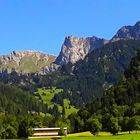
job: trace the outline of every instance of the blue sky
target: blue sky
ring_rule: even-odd
[[[94,35],[100,37],[109,39],[114,35],[119,28],[125,25],[133,25],[136,21],[140,20],[140,0],[0,0],[0,54],[5,54],[9,53],[14,50],[38,50],[47,53],[51,54],[58,55],[65,37],[66,36],[71,35],[83,37],[92,36]]]

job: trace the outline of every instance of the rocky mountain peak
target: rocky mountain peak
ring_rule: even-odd
[[[140,27],[140,21],[137,21],[135,25],[135,26]]]
[[[79,46],[80,44],[78,43],[82,43],[84,39],[85,38],[76,37],[72,36],[69,36],[65,37],[65,39],[63,45],[64,45],[71,48],[71,47],[75,46]]]
[[[123,39],[126,40],[132,39],[136,40],[140,40],[140,21],[139,21],[133,26],[124,26],[120,29],[118,31],[115,36],[111,39],[111,41],[115,41]]]
[[[89,37],[85,38],[81,37],[67,36],[65,39],[63,44],[62,45],[61,51],[55,62],[55,64],[61,65],[68,64],[66,63],[71,62],[73,64],[81,59],[84,59],[87,54],[96,48],[99,47],[103,46],[107,41],[108,40],[98,38],[94,36],[93,37]]]

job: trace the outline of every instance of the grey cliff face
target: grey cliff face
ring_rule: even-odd
[[[55,64],[59,65],[63,65],[69,63],[67,62],[71,62],[73,64],[78,61],[85,58],[86,55],[96,48],[103,46],[104,44],[108,42],[107,40],[98,38],[93,36],[93,37],[82,38],[70,36],[68,36],[67,38],[66,36],[64,43],[63,43],[61,51],[55,62]]]
[[[38,73],[42,75],[43,75],[55,72],[56,71],[60,68],[60,65],[58,65],[53,63],[48,66],[46,66],[40,69],[40,71]]]
[[[133,26],[125,26],[123,27],[119,30],[118,31],[115,36],[110,40],[112,41],[116,41],[122,39],[126,39],[124,40],[129,39],[131,39],[140,40],[140,21],[139,21]]]

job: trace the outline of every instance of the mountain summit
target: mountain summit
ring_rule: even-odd
[[[136,40],[140,40],[140,21],[139,21],[133,26],[125,26],[118,30],[118,31],[114,37],[113,36],[112,41],[115,41],[123,39],[127,40],[132,39]]]
[[[61,65],[68,64],[66,63],[71,62],[73,64],[78,61],[85,58],[86,55],[96,48],[103,46],[106,42],[108,42],[107,40],[98,38],[94,36],[92,37],[83,38],[71,36],[67,36],[69,37],[66,37],[62,46],[61,51],[55,62],[55,64]]]

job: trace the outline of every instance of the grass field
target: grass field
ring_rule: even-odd
[[[53,87],[49,89],[38,88],[37,94],[39,94],[44,103],[46,103],[50,106],[48,107],[53,107],[54,103],[51,102],[51,101],[54,97],[55,95],[60,93],[64,90],[62,89],[58,89],[54,87]]]
[[[109,136],[96,136],[82,137],[69,137],[61,139],[63,140],[140,140],[140,134],[126,134],[124,135]],[[47,139],[43,138],[41,140],[49,140],[51,139]],[[35,140],[39,140],[40,139],[35,138],[37,139],[33,139]]]
[[[133,134],[135,133],[131,134],[125,133],[121,133],[118,135],[112,136],[110,133],[106,132],[102,132],[98,135],[100,136],[94,136],[89,132],[84,132],[80,133],[77,133],[68,135],[68,137],[66,138],[61,139],[64,140],[140,140],[140,133],[138,134]],[[41,138],[41,140],[51,140],[49,139],[45,138]],[[38,140],[37,138],[33,140]]]
[[[98,136],[84,137],[70,137],[63,139],[66,140],[140,140],[140,134],[126,134],[124,135],[110,136]]]

